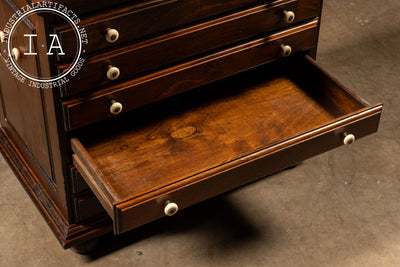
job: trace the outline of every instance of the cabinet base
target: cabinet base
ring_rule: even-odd
[[[84,223],[80,224],[69,224],[60,213],[51,199],[40,184],[39,180],[32,169],[27,163],[28,161],[24,159],[17,146],[9,137],[4,129],[0,127],[0,150],[2,154],[26,191],[49,225],[63,247],[68,248],[78,245],[103,235],[112,231],[112,222],[108,216],[100,216]]]

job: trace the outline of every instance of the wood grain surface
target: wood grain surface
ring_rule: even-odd
[[[132,224],[121,219],[130,207],[143,203],[142,207],[136,207],[146,214],[143,218],[162,216],[161,208],[162,202],[152,200],[164,188],[174,185],[217,169],[222,173],[246,163],[248,157],[266,149],[327,125],[332,125],[331,130],[337,121],[366,109],[367,105],[328,77],[309,60],[285,62],[294,67],[285,69],[278,65],[271,68],[260,68],[256,70],[185,95],[133,113],[123,121],[119,121],[116,128],[112,126],[101,135],[99,128],[90,129],[85,135],[72,140],[75,164],[94,191],[101,194],[100,198],[111,216],[119,226],[114,230],[130,229]],[[340,145],[341,139],[339,132],[337,136],[325,137],[329,141],[310,148],[311,154],[325,151],[327,147]],[[360,130],[360,136],[376,128],[379,117],[375,117],[366,124],[375,126]],[[226,182],[213,192],[223,192],[231,186]],[[357,119],[379,113],[379,106]],[[312,80],[302,74],[310,72],[320,75]],[[271,167],[266,166],[259,166],[252,171],[260,172]],[[137,225],[145,222],[135,217],[128,216]],[[294,161],[299,155],[289,155],[287,163]],[[240,183],[240,177],[234,177],[232,184]],[[197,178],[198,182],[214,175]],[[203,188],[198,194],[204,195],[207,190]],[[289,149],[291,145],[283,145],[282,149]],[[185,197],[183,202],[192,202]],[[117,210],[113,210],[114,205],[119,206]],[[173,189],[179,191],[184,186]]]

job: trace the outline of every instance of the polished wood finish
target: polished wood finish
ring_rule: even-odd
[[[8,61],[6,62],[1,62],[0,71],[0,82],[3,86],[0,92],[3,105],[4,118],[1,122],[4,126],[2,127],[12,128],[24,141],[26,147],[36,160],[37,160],[46,176],[50,179],[52,178],[52,173],[47,141],[45,119],[43,115],[41,92],[37,90],[33,90],[29,87],[17,80],[15,76],[12,76],[8,68],[12,63]],[[38,73],[37,67],[37,63],[34,57],[23,56],[22,53],[26,51],[27,44],[27,40],[20,37],[25,33],[33,33],[36,29],[31,19],[22,21],[17,28],[16,26],[14,37],[10,40],[13,48],[19,49],[22,58],[18,60],[18,64],[23,69],[34,75]],[[15,12],[9,4],[4,4],[1,10],[0,25],[5,25],[7,19]],[[21,110],[30,110],[30,116],[26,116]],[[1,46],[2,50],[6,50],[7,46],[4,42]],[[2,56],[7,60],[7,54]]]
[[[201,0],[113,0],[61,0],[56,1],[75,12],[82,20],[79,27],[85,27],[89,37],[89,45],[85,55],[87,63],[77,77],[66,87],[54,90],[39,90],[18,82],[7,69],[5,43],[0,43],[0,150],[22,184],[63,246],[78,248],[95,238],[110,232],[121,233],[162,216],[165,202],[169,200],[176,202],[183,208],[255,180],[317,154],[339,146],[344,132],[352,132],[358,139],[377,130],[381,108],[380,104],[371,106],[348,90],[304,55],[316,56],[322,0]],[[72,35],[64,21],[51,14],[37,13],[23,21],[14,41],[22,56],[19,65],[46,78],[56,74],[72,59],[53,57],[40,53],[34,58],[22,54],[29,47],[23,33],[38,33],[34,46],[41,52],[49,46],[48,33],[59,33],[64,48],[73,46]],[[39,1],[0,0],[0,24],[4,25],[9,16],[27,3]],[[112,63],[122,71],[120,77],[110,82],[105,80],[105,70]],[[110,43],[105,40],[105,30],[118,29],[119,39]],[[281,14],[289,8],[297,14],[294,22],[287,24]],[[118,103],[123,107],[121,114],[110,116],[110,105]],[[281,45],[290,45],[294,52],[285,59],[281,52]],[[134,174],[132,166],[139,171]]]
[[[75,154],[73,158],[76,166],[114,221],[114,232],[118,234],[163,216],[164,203],[169,199],[183,208],[251,181],[262,177],[289,165],[278,164],[271,167],[254,168],[258,161],[264,161],[264,157],[271,158],[278,152],[282,153],[286,149],[300,151],[295,147],[307,140],[320,144],[320,138],[325,139],[322,146],[308,146],[308,152],[301,153],[287,152],[285,161],[298,162],[304,159],[304,155],[311,156],[333,148],[342,144],[342,136],[348,128],[358,138],[377,130],[381,106],[368,106],[329,78],[309,59],[310,63],[290,61],[283,66],[266,67],[199,90],[193,93],[132,114],[127,121],[117,123],[126,127],[109,126],[111,131],[103,130],[104,134],[95,129],[89,132],[98,132],[96,136],[84,134],[72,140],[72,148]],[[364,124],[371,125],[367,131],[356,128]],[[292,65],[291,70],[295,72],[287,71],[286,65]],[[246,176],[241,172],[242,168],[247,169]],[[309,76],[310,72],[317,76]],[[301,75],[296,74],[300,69]]]
[[[150,70],[196,55],[249,38],[259,36],[291,25],[284,21],[284,10],[292,10],[295,14],[295,19],[292,24],[318,16],[320,0],[302,1],[286,0],[288,1],[276,1],[269,4],[265,4],[199,24],[162,35],[115,50],[90,57],[86,61],[84,69],[76,79],[71,79],[62,92],[63,96],[69,96],[103,85],[111,84]],[[112,81],[107,78],[106,73],[109,66],[115,66],[119,68],[121,73],[117,80]],[[59,67],[62,71],[68,68],[69,64]],[[185,49],[175,49],[180,46]]]
[[[114,116],[108,111],[112,101],[122,102],[124,112],[197,87],[242,71],[264,64],[282,57],[281,52],[281,45],[286,44],[291,45],[293,53],[313,48],[316,42],[317,24],[319,20],[314,20],[308,23],[265,37],[217,52],[182,64],[140,77],[134,80],[123,83],[79,97],[63,102],[65,113],[65,130],[72,130]]]

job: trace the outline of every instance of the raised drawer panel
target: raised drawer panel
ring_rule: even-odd
[[[286,26],[318,16],[320,0],[302,1],[286,0],[288,1],[275,1],[269,4],[264,4],[239,12],[176,31],[122,48],[104,53],[88,58],[83,71],[66,85],[63,95],[67,96],[75,94],[101,86],[120,81],[138,74],[202,53],[249,38],[277,30]],[[119,69],[119,75],[115,77],[108,76],[111,66]],[[289,20],[286,16],[287,12],[293,12],[294,20]],[[65,70],[69,65],[59,67],[61,71]]]
[[[84,96],[63,102],[65,119],[65,130],[71,130],[115,116],[111,109],[114,103],[120,103],[119,114],[156,101],[203,85],[269,62],[282,57],[282,45],[290,45],[292,53],[313,49],[316,45],[318,19],[308,23],[262,38],[188,62],[112,87]]]
[[[264,3],[268,4],[272,0],[229,0],[231,1],[219,0],[155,0],[151,1],[142,1],[129,6],[104,12],[82,19],[80,25],[85,28],[88,34],[89,43],[86,49],[87,54],[97,51],[114,47],[122,44],[154,35],[175,28],[218,15],[227,12],[250,6],[259,3]],[[66,50],[75,48],[68,46],[74,38],[74,32],[67,26],[60,25],[54,29],[59,33]],[[106,41],[107,29],[114,29],[118,31],[119,35],[118,39],[113,42]]]

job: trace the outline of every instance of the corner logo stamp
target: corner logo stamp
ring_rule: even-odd
[[[41,2],[33,2],[17,10],[8,20],[2,32],[1,42],[7,44],[7,49],[1,52],[7,55],[6,64],[12,75],[22,83],[25,83],[32,87],[45,89],[58,87],[68,82],[70,77],[75,77],[82,67],[85,61],[82,55],[85,51],[84,46],[88,44],[87,34],[85,28],[80,28],[77,24],[81,21],[74,12],[63,5],[49,1],[43,1]],[[68,40],[68,42],[75,42],[75,49],[64,50],[62,39],[55,33],[48,33],[47,36],[39,36],[46,33],[37,32],[33,31],[34,25],[29,18],[32,16],[40,15],[40,13],[47,13],[57,18],[60,23],[66,25],[64,29],[74,32],[75,40]],[[63,70],[51,76],[46,76],[25,62],[38,62],[40,57],[46,57],[50,60],[56,60],[63,57],[67,58],[68,63],[64,64]]]

